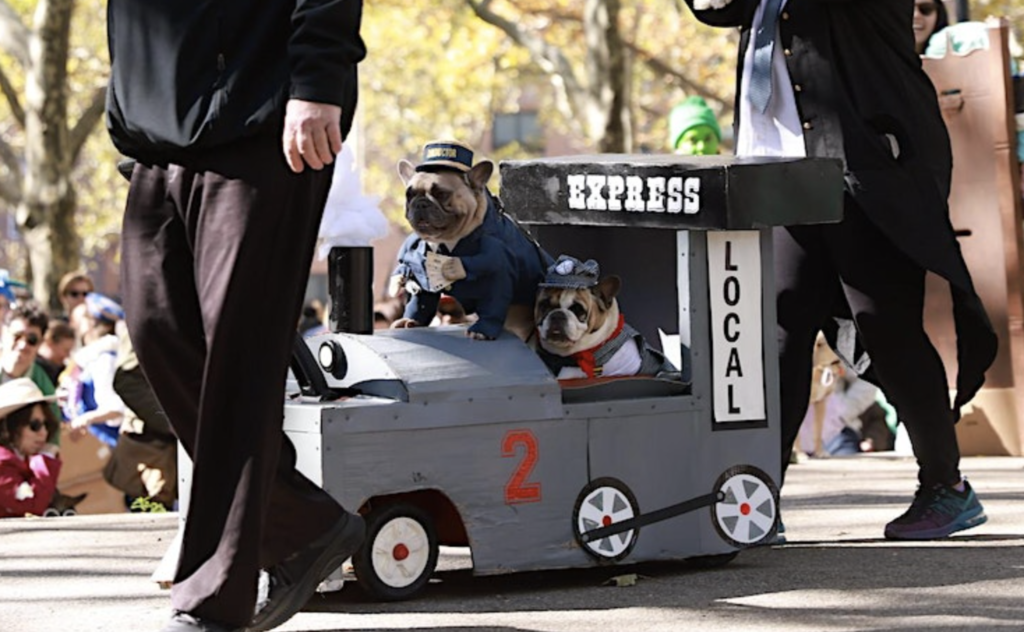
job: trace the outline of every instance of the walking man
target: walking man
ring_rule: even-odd
[[[304,604],[321,580],[355,550],[363,538],[363,522],[295,470],[295,450],[282,431],[284,382],[319,223],[331,179],[334,159],[351,127],[357,97],[357,65],[366,53],[360,34],[361,0],[109,0],[108,36],[112,66],[106,124],[119,151],[135,159],[123,226],[122,280],[127,320],[140,364],[195,466],[179,564],[171,594],[173,615],[164,632],[266,630],[285,622]],[[256,607],[259,569],[270,569],[269,600]]]

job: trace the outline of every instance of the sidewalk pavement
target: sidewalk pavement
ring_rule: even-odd
[[[1024,630],[1024,458],[966,458],[962,465],[985,506],[989,523],[941,542],[895,543],[881,539],[883,524],[905,510],[914,491],[916,466],[910,459],[886,455],[811,460],[791,467],[781,503],[789,544],[744,551],[728,565],[715,570],[696,570],[680,562],[472,578],[467,550],[444,550],[438,579],[415,601],[387,604],[368,602],[353,583],[336,593],[315,597],[303,612],[278,629],[291,632],[426,630],[586,632],[712,630],[730,631],[965,630]],[[116,515],[0,520],[0,632],[146,632],[159,630],[169,614],[169,595],[149,579],[178,526],[175,515]],[[638,572],[636,586],[616,588],[603,585],[611,576]]]

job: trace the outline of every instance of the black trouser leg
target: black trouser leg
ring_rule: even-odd
[[[325,531],[342,513],[338,503],[294,470],[295,452],[282,430],[283,386],[322,210],[332,171],[291,174],[283,161],[278,140],[269,137],[252,140],[205,155],[202,167],[136,168],[124,221],[123,284],[130,329],[141,364],[195,466],[184,541],[172,595],[173,608],[230,625],[245,625],[253,616],[258,568],[276,563]]]
[[[776,283],[779,353],[782,469],[784,477],[799,430],[809,404],[811,386],[813,351],[816,336],[829,314],[840,286],[834,269],[825,250],[820,226],[776,228],[773,233],[774,260]]]
[[[944,368],[923,327],[923,311],[925,271],[899,251],[848,198],[845,219],[838,225],[795,227],[777,230],[775,243],[780,341],[784,465],[804,414],[809,396],[812,346],[817,330],[828,315],[837,286],[837,277],[884,391],[908,430],[920,469],[919,478],[922,484],[951,483],[959,479],[959,454]]]
[[[843,222],[844,229],[829,232],[828,245],[835,255],[845,294],[886,396],[895,408],[910,437],[919,467],[919,480],[923,485],[950,484],[959,481],[959,451],[945,370],[940,357],[924,329],[923,316],[925,289],[925,271],[900,251],[852,204],[847,204],[848,219]]]

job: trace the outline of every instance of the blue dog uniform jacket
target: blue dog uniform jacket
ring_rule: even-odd
[[[466,272],[466,278],[455,281],[443,292],[457,299],[468,313],[478,314],[478,320],[469,330],[494,339],[501,333],[509,306],[515,304],[533,306],[537,288],[553,259],[509,217],[500,211],[493,196],[487,192],[488,206],[483,223],[472,232],[460,240],[450,252],[442,245],[437,245],[440,254],[459,258]],[[431,291],[426,270],[426,254],[434,247],[413,232],[404,242],[398,256],[399,263],[394,273],[405,281],[414,280],[419,289],[411,292],[403,317],[413,319],[420,326],[427,326],[436,314],[441,295],[441,291]]]

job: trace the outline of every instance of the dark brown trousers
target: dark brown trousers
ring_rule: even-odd
[[[847,301],[882,388],[908,432],[919,467],[919,480],[924,484],[950,484],[959,481],[959,452],[944,367],[923,326],[925,270],[902,253],[847,196],[844,219],[840,224],[786,227],[774,229],[775,269],[779,331],[783,469],[788,464],[790,453],[809,403],[814,339],[831,314],[840,292]]]
[[[277,137],[264,136],[209,152],[189,166],[136,166],[132,178],[123,226],[122,283],[129,329],[140,363],[194,465],[182,550],[172,592],[172,608],[232,626],[246,625],[253,615],[259,569],[278,562],[324,532],[342,514],[342,509],[328,494],[295,471],[295,450],[283,433],[283,388],[320,220],[333,169],[293,174],[287,169]]]

